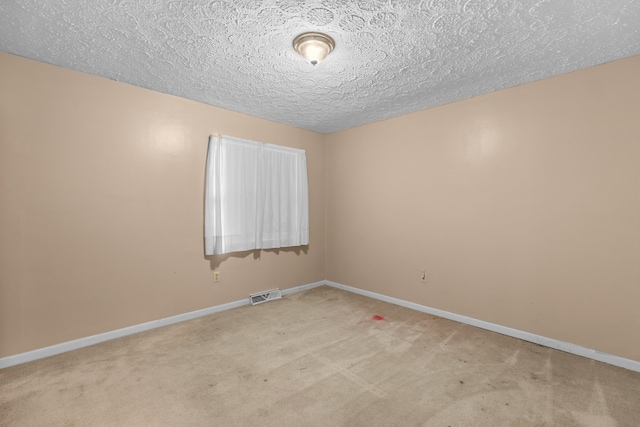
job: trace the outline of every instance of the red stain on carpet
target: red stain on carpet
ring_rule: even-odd
[[[379,315],[374,315],[372,318],[377,321],[384,320],[384,317],[383,317]]]

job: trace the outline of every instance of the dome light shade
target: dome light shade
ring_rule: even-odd
[[[293,48],[310,63],[315,66],[324,60],[329,53],[335,48],[335,41],[329,36],[321,33],[311,32],[298,35],[293,41]]]

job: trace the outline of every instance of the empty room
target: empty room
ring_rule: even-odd
[[[640,3],[627,0],[574,1],[434,0],[415,1],[159,0],[148,1],[6,0],[0,3],[0,426],[640,426]]]

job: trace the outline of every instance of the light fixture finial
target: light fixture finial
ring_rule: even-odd
[[[296,36],[293,41],[293,48],[310,63],[315,66],[324,60],[329,53],[335,48],[335,42],[331,37],[323,33],[311,32],[307,32]]]

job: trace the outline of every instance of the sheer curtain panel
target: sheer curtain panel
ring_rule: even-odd
[[[309,243],[308,195],[306,159],[304,150],[259,143],[226,136],[210,136],[207,159],[205,190],[205,255],[211,255],[256,249],[263,249],[305,245]]]

